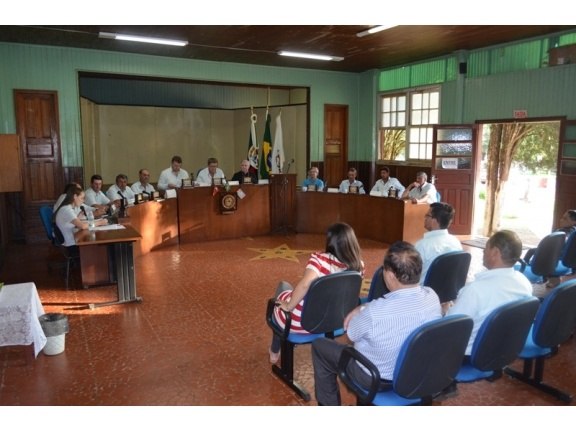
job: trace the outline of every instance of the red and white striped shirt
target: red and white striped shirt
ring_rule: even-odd
[[[316,273],[318,277],[340,272],[347,270],[347,266],[337,259],[334,255],[324,252],[316,252],[311,255],[305,269],[310,269]],[[308,334],[301,326],[301,316],[304,303],[304,299],[292,310],[291,333]],[[277,306],[274,311],[274,319],[283,329],[286,321],[284,312]],[[287,302],[291,300],[292,290],[286,290],[279,294],[278,299]]]

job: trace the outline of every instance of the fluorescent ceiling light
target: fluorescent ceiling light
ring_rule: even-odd
[[[379,25],[381,26],[376,26],[361,32],[357,33],[357,37],[362,37],[379,32],[388,29],[395,27],[397,26],[395,25]]]
[[[127,35],[103,32],[99,32],[99,38],[105,38],[119,40],[131,41],[149,43],[168,45],[175,46],[184,46],[188,45],[188,41],[175,40],[158,38]]]
[[[341,57],[326,55],[324,55],[305,53],[286,51],[279,51],[278,54],[282,56],[296,57],[301,58],[320,60],[329,61],[342,61],[345,57]]]

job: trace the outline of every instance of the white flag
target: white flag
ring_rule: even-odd
[[[282,168],[284,164],[285,160],[283,145],[283,141],[281,121],[281,111],[276,118],[276,124],[275,137],[273,142],[272,157],[272,173],[282,173]]]

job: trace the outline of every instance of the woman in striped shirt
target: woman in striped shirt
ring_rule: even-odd
[[[291,332],[303,334],[307,333],[301,326],[300,320],[304,302],[304,298],[312,281],[323,276],[347,270],[357,271],[363,274],[364,270],[364,265],[361,259],[360,247],[352,227],[344,223],[336,223],[328,227],[325,251],[312,253],[308,261],[303,276],[294,289],[289,283],[283,281],[279,285],[276,292],[278,304],[274,311],[275,321],[283,328],[286,322],[284,311],[291,312]],[[273,334],[272,342],[269,351],[270,363],[276,363],[280,355],[280,339]]]

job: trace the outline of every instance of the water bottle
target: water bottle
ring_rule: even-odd
[[[89,210],[87,210],[87,213],[88,227],[90,231],[93,231],[95,227],[95,224],[93,212]]]

